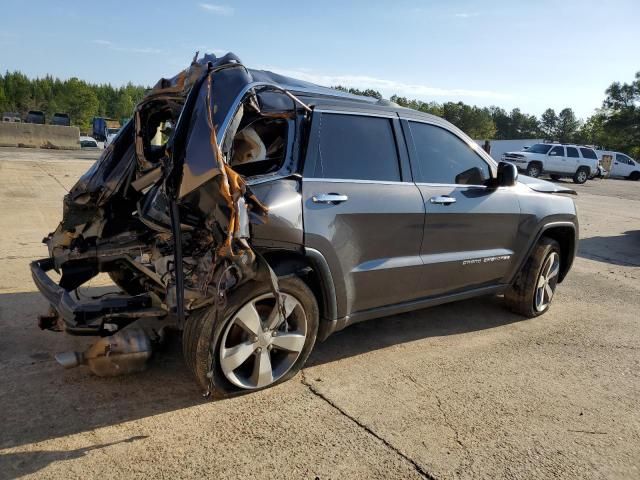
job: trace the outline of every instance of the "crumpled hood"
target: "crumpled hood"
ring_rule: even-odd
[[[545,193],[561,193],[568,194],[577,195],[576,191],[563,185],[531,177],[524,175],[518,175],[518,181],[523,184],[535,191]]]

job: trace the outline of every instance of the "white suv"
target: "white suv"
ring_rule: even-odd
[[[530,177],[537,177],[546,172],[554,179],[562,177],[571,177],[575,183],[581,184],[597,173],[598,165],[598,156],[592,148],[575,145],[538,143],[533,145],[525,150],[517,152],[507,152],[502,156],[502,160],[512,163],[520,170],[524,171]]]

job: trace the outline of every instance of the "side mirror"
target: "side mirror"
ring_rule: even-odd
[[[511,163],[502,161],[498,163],[497,176],[497,182],[498,186],[503,187],[515,186],[518,176],[518,171],[516,166]]]

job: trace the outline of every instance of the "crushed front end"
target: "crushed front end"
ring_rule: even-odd
[[[95,373],[111,375],[141,369],[140,359],[150,355],[149,340],[158,341],[165,327],[181,328],[191,312],[208,305],[223,303],[226,293],[249,280],[261,276],[271,283],[277,294],[277,279],[269,267],[253,249],[250,242],[250,223],[266,222],[267,210],[251,192],[244,179],[229,163],[218,135],[222,124],[232,130],[252,115],[275,123],[295,116],[296,104],[277,101],[268,109],[255,94],[237,112],[239,95],[246,95],[252,80],[250,73],[232,53],[220,58],[206,55],[171,79],[161,79],[136,107],[132,118],[98,160],[79,180],[64,199],[63,218],[57,228],[44,239],[49,249],[49,257],[31,263],[33,280],[52,307],[40,320],[41,328],[104,337],[90,355],[62,355],[59,360],[65,367],[87,362],[91,366],[104,357],[113,356],[110,365],[92,368]],[[74,291],[101,272],[106,272],[122,291],[80,301]],[[54,281],[48,272],[56,270],[60,280]],[[240,145],[236,149],[235,155],[245,155]]]

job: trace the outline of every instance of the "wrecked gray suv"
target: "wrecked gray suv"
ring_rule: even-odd
[[[513,164],[495,162],[459,130],[442,119],[371,98],[351,95],[271,73],[247,69],[233,53],[220,58],[207,55],[173,78],[160,80],[136,108],[132,119],[64,199],[63,218],[57,229],[45,238],[50,257],[31,263],[34,281],[52,307],[40,320],[41,328],[102,337],[85,353],[61,353],[56,359],[67,367],[87,363],[98,375],[114,375],[140,370],[168,327],[181,330],[185,361],[202,388],[218,397],[267,387],[289,379],[302,367],[316,342],[352,323],[481,295],[503,294],[508,307],[530,318],[545,312],[574,259],[578,233],[575,204],[562,186],[518,175]],[[101,272],[107,272],[121,290],[82,300],[73,291]]]

